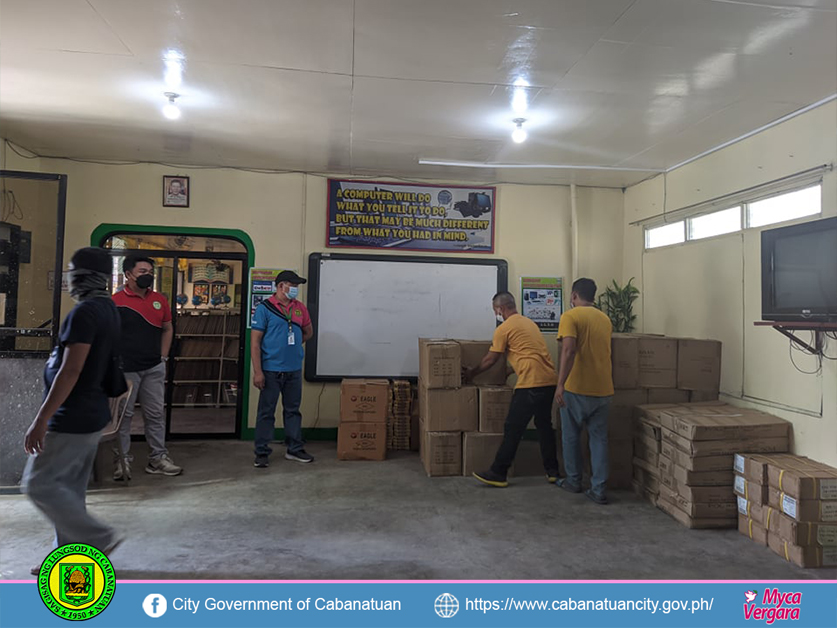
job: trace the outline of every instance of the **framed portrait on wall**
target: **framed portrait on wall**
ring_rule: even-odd
[[[163,207],[174,207],[189,208],[189,199],[190,189],[188,176],[163,176]]]

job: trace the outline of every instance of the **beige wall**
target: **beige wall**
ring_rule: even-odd
[[[629,223],[652,216],[670,211],[812,168],[837,161],[837,105],[833,102],[668,174],[627,189],[624,198],[624,236],[623,278],[638,277],[642,298],[638,305],[640,330],[655,333],[716,338],[724,342],[722,391],[728,400],[769,411],[794,422],[795,452],[832,464],[837,464],[837,362],[824,361],[821,375],[802,375],[790,364],[788,340],[772,329],[754,327],[753,322],[760,319],[760,229],[644,252],[642,228]],[[837,215],[837,172],[826,173],[823,183],[823,217]],[[801,368],[812,371],[816,364],[811,357],[799,356],[797,362]],[[837,355],[837,342],[830,341],[828,351]]]
[[[177,169],[148,164],[121,166],[85,164],[67,160],[43,159],[39,165],[41,171],[68,174],[68,190],[65,258],[77,248],[89,244],[91,232],[101,223],[116,223],[184,227],[238,228],[248,233],[254,242],[257,266],[296,269],[305,274],[308,254],[325,250],[327,183],[324,177],[301,174],[269,174],[219,169]],[[510,290],[518,294],[520,275],[560,276],[571,282],[571,216],[568,186],[499,185],[497,195],[496,257],[508,261]],[[579,188],[579,218],[580,240],[588,245],[595,261],[582,249],[580,258],[583,266],[603,281],[620,276],[622,225],[617,219],[621,209],[621,190],[591,190]],[[338,425],[338,386],[305,383],[302,409],[305,427],[332,427]],[[191,176],[190,209],[165,208],[161,206],[162,175],[182,174]],[[251,388],[249,425],[255,424],[255,391]],[[15,156],[14,168],[33,169],[30,164]],[[554,337],[547,338],[554,354],[557,350]],[[65,299],[65,308],[72,304]]]

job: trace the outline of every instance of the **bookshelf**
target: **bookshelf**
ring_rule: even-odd
[[[176,335],[178,351],[173,361],[173,384],[172,407],[233,407],[237,406],[239,367],[239,343],[241,324],[241,313],[228,310],[184,310],[178,310]]]

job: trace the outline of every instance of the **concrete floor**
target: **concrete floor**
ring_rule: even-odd
[[[128,487],[110,481],[87,497],[90,510],[128,535],[125,543],[112,557],[120,579],[783,579],[836,578],[837,570],[801,570],[733,531],[690,531],[628,492],[615,492],[612,504],[601,508],[580,495],[567,494],[539,478],[519,478],[507,489],[484,488],[469,478],[426,478],[415,453],[399,452],[383,463],[337,462],[334,443],[309,443],[317,462],[309,466],[283,460],[283,447],[275,447],[273,466],[264,471],[252,468],[251,443],[227,441],[172,442],[171,456],[186,469],[181,477],[150,476],[141,471],[145,443],[134,443],[138,472]],[[24,496],[0,496],[0,578],[29,580],[28,568],[49,553],[51,528]]]

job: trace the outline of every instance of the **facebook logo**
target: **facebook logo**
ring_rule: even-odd
[[[159,594],[149,594],[144,600],[142,604],[143,609],[147,615],[153,618],[158,618],[165,614],[167,610],[167,601],[165,597]]]

